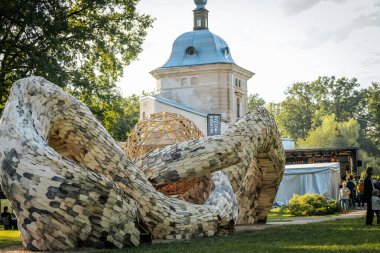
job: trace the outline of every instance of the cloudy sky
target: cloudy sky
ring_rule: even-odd
[[[334,75],[338,77],[356,77],[363,87],[367,87],[372,81],[380,82],[380,0],[273,0],[269,1],[257,0],[209,0],[206,7],[209,11],[209,30],[221,37],[229,44],[233,58],[238,65],[254,72],[255,76],[248,82],[249,93],[257,93],[267,101],[281,101],[288,86],[297,81],[311,81],[322,75]],[[163,65],[170,56],[172,43],[181,34],[192,30],[192,11],[195,7],[193,0],[141,0],[138,6],[141,12],[149,14],[156,18],[153,28],[148,30],[148,35],[143,46],[143,52],[139,55],[139,59],[126,68],[124,76],[118,84],[124,95],[139,94],[143,91],[153,91],[156,86],[155,79],[148,73],[152,70]]]

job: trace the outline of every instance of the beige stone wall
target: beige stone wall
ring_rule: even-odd
[[[144,112],[147,118],[151,114],[159,112],[167,112],[178,113],[187,118],[191,120],[202,132],[207,137],[207,117],[202,116],[198,114],[192,113],[192,112],[175,107],[162,103],[151,97],[146,97],[141,100],[140,105],[140,120],[144,120],[143,119]],[[221,127],[221,133],[223,133],[228,129],[229,124],[222,122]]]
[[[150,72],[157,80],[157,96],[172,100],[178,103],[183,104],[207,113],[217,113],[222,115],[222,121],[229,123],[237,121],[237,99],[239,96],[240,102],[240,117],[244,116],[247,112],[247,80],[252,77],[253,73],[238,66],[233,64],[212,64],[208,65],[194,66],[172,68],[166,69],[160,68]]]

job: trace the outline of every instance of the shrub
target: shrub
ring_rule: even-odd
[[[294,194],[293,198],[289,202],[288,208],[291,214],[297,216],[305,216],[322,215],[331,214],[335,213],[339,211],[339,206],[334,199],[329,201],[322,195],[318,194],[306,194],[301,196],[296,194]]]

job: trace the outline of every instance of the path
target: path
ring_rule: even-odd
[[[307,217],[291,217],[283,218],[284,221],[273,221],[276,220],[275,218],[271,219],[265,224],[246,225],[242,225],[236,226],[236,232],[250,231],[259,230],[286,225],[296,225],[313,223],[333,220],[344,219],[349,219],[356,218],[365,217],[367,211],[363,210],[353,210],[348,213],[348,214],[332,216],[323,216],[317,217],[319,216]],[[364,225],[364,221],[363,219],[363,223]]]

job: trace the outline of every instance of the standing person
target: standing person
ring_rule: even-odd
[[[377,224],[380,224],[380,204],[379,191],[378,189],[374,189],[373,192],[372,201],[371,199],[372,205],[372,209],[376,215],[377,219]]]
[[[338,198],[340,202],[342,210],[342,213],[347,213],[348,209],[348,202],[350,194],[350,190],[347,188],[346,183],[344,180],[342,183],[342,188],[340,189]]]
[[[364,191],[364,185],[363,180],[359,180],[359,182],[357,186],[356,190],[358,197],[358,205],[359,209],[364,208],[364,199],[363,195]]]
[[[352,174],[349,178],[349,181],[347,183],[347,187],[350,191],[349,202],[349,207],[355,207],[355,183],[353,182],[353,178]]]
[[[1,214],[1,220],[3,221],[4,225],[4,229],[7,230],[12,228],[11,225],[11,215],[8,211],[8,207],[6,206],[4,206],[3,212]]]
[[[367,206],[366,221],[365,225],[372,225],[373,220],[374,216],[374,213],[372,209],[372,203],[371,199],[372,199],[373,184],[372,179],[371,177],[373,172],[373,168],[372,167],[368,167],[366,172],[366,176],[364,180],[364,190],[363,195],[365,203],[366,201]]]

